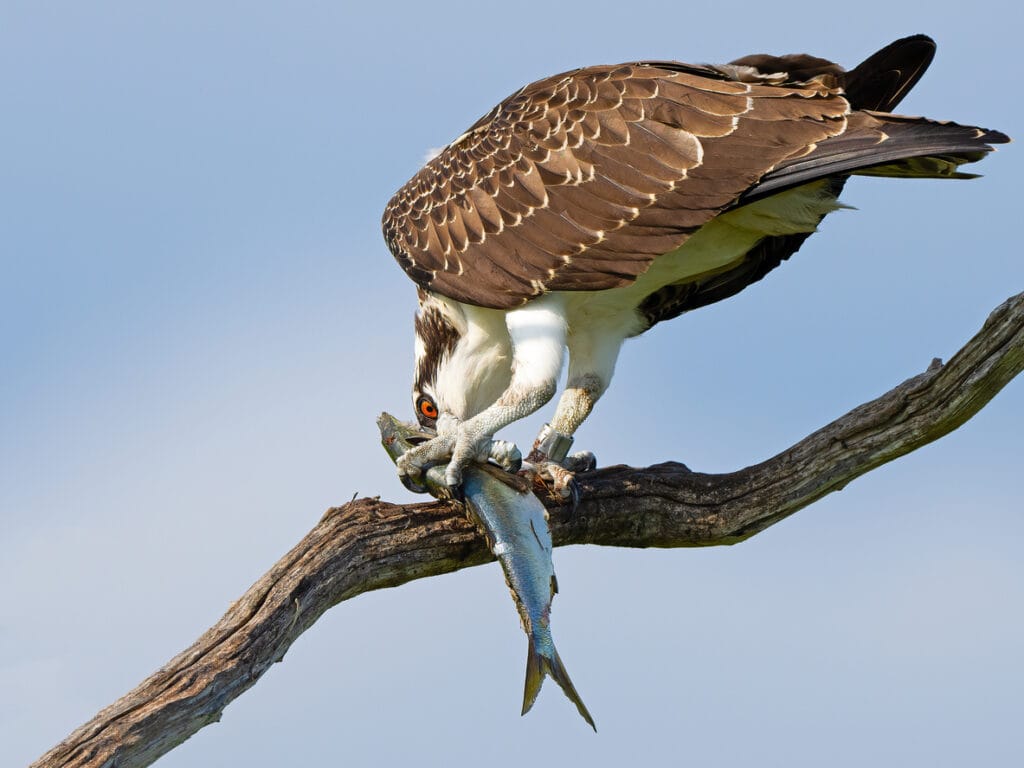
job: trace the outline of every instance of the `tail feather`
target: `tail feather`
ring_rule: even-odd
[[[850,174],[941,178],[972,178],[971,174],[961,174],[957,169],[958,165],[978,161],[995,148],[991,145],[1011,141],[1004,133],[967,125],[865,111],[851,114],[846,131],[822,142],[808,154],[782,163],[766,175],[738,201],[743,204],[820,178]]]
[[[596,726],[593,719],[575,688],[553,645],[551,656],[544,655],[538,649],[532,634],[529,641],[522,714],[526,714],[532,707],[539,693],[545,676],[550,676],[561,688],[565,694],[576,706],[579,713],[596,732]]]

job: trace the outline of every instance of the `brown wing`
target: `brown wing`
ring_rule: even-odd
[[[681,245],[690,234],[729,206],[776,165],[812,152],[819,141],[843,133],[850,106],[829,74],[796,86],[730,80],[714,69],[686,65],[641,63],[583,69],[533,83],[504,101],[422,169],[388,204],[383,223],[386,240],[399,263],[418,285],[470,304],[505,309],[550,290],[602,290],[627,284],[645,271],[654,258]]]

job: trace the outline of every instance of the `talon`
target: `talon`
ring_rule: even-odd
[[[461,483],[457,485],[448,485],[447,488],[448,493],[452,499],[464,503],[465,501],[465,493],[463,485]]]
[[[445,473],[445,482],[449,489],[460,489],[463,482],[462,471],[461,467],[457,465],[455,461],[452,461],[448,466]]]
[[[411,491],[419,493],[429,492],[423,479],[426,467],[435,463],[445,461],[451,454],[453,439],[446,435],[439,435],[410,449],[397,460],[396,464],[399,477],[404,486]]]
[[[409,458],[409,452],[399,458],[396,463],[399,476],[402,477],[412,477],[421,474],[420,468],[413,463]]]
[[[523,461],[521,452],[515,444],[511,442],[502,440],[494,440],[491,446],[489,458],[494,461],[506,471],[512,473],[518,473],[523,465]]]
[[[579,496],[579,490],[573,472],[559,464],[542,458],[540,462],[525,461],[519,473],[542,491],[547,492],[550,497],[557,500],[570,500],[574,509],[578,502]]]
[[[576,474],[593,471],[597,468],[596,455],[590,451],[581,451],[569,455],[561,463],[564,468]]]
[[[410,490],[414,490],[409,483],[419,485],[418,481],[422,476],[422,468],[410,459],[410,454],[408,453],[398,458],[396,463],[398,475],[403,484]]]
[[[570,499],[570,515],[575,515],[581,499],[581,492],[578,480],[577,482],[574,476],[569,483]]]
[[[424,485],[416,481],[409,475],[400,473],[399,476],[400,480],[405,488],[413,493],[422,494],[429,493],[429,489]]]
[[[557,496],[563,499],[569,499],[573,492],[573,486],[576,485],[573,473],[558,464],[551,462],[544,467],[549,473],[552,480],[553,486],[552,490]]]

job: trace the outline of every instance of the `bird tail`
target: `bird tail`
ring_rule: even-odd
[[[999,131],[918,117],[910,117],[867,111],[850,114],[846,131],[822,142],[808,154],[781,163],[741,197],[740,203],[744,204],[784,190],[823,178],[850,174],[893,177],[928,178],[973,178],[977,175],[958,171],[960,165],[978,161],[994,149],[993,144],[1007,143],[1011,139]]]
[[[530,633],[522,714],[526,714],[532,707],[540,690],[545,676],[550,676],[561,688],[567,697],[574,703],[583,719],[596,731],[596,726],[593,719],[575,688],[553,644],[549,642],[543,644],[551,647],[550,655],[540,651],[534,635]]]

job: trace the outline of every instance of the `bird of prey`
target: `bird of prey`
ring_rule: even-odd
[[[934,58],[935,43],[918,34],[890,44],[851,70],[809,55],[751,55],[721,66],[651,61],[579,69],[531,83],[505,99],[427,163],[388,203],[383,218],[384,237],[397,261],[419,287],[413,401],[418,421],[437,435],[404,455],[398,474],[413,488],[426,465],[447,461],[446,482],[457,489],[467,462],[492,459],[513,470],[521,457],[513,445],[492,439],[498,430],[536,411],[554,396],[567,354],[567,381],[550,423],[543,428],[527,460],[564,496],[572,485],[566,456],[574,434],[609,385],[622,341],[686,312],[733,296],[787,260],[830,212],[842,207],[837,198],[850,175],[970,179],[958,166],[979,160],[1008,137],[997,131],[891,113]]]

